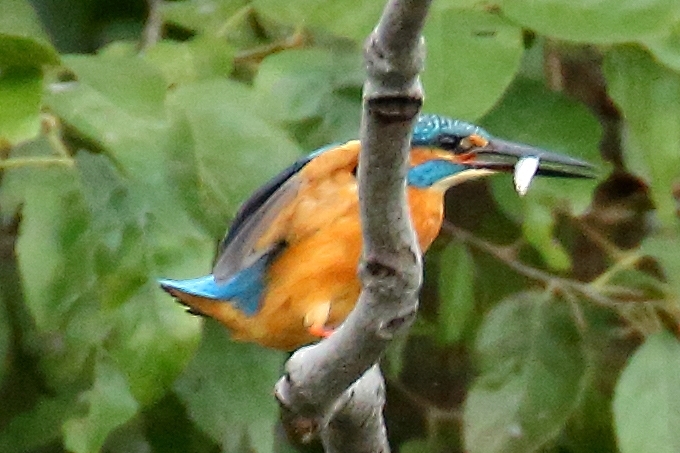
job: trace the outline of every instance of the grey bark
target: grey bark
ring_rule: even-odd
[[[367,80],[364,86],[362,127],[360,137],[362,145],[358,175],[364,247],[359,271],[363,286],[357,305],[340,328],[327,340],[296,352],[286,364],[286,373],[276,385],[276,395],[287,418],[295,418],[319,433],[327,452],[389,452],[382,412],[384,401],[384,382],[377,363],[395,334],[405,332],[416,315],[418,293],[422,279],[421,255],[409,217],[405,189],[412,126],[422,105],[423,93],[418,74],[422,69],[425,51],[421,33],[430,2],[426,0],[390,0],[387,5],[377,27],[367,39],[365,49]]]

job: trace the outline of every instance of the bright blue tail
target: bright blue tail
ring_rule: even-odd
[[[158,282],[165,291],[173,290],[204,298],[218,300],[226,300],[233,296],[233,291],[229,291],[229,284],[224,284],[220,285],[215,282],[213,275],[206,275],[208,276],[185,280],[160,279]]]

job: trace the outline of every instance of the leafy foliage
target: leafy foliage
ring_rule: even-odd
[[[674,427],[679,423],[679,415],[680,395],[674,382],[680,367],[680,350],[677,339],[665,332],[661,332],[650,336],[631,358],[617,385],[614,402],[614,411],[621,452],[676,451],[680,446],[680,439]]]
[[[285,358],[279,353],[232,342],[220,326],[191,317],[156,287],[156,277],[192,277],[208,271],[218,239],[246,196],[306,150],[356,137],[360,118],[361,42],[375,24],[383,5],[374,1],[177,0],[160,4],[159,15],[146,15],[147,2],[62,1],[57,9],[49,1],[0,0],[0,402],[0,452],[190,451],[285,451],[275,431],[279,413],[270,392]],[[447,199],[448,222],[428,258],[419,324],[387,357],[389,403],[385,413],[393,444],[408,452],[467,451],[473,453],[501,452],[678,451],[680,424],[677,388],[680,309],[680,157],[680,3],[675,0],[442,0],[435,3],[425,31],[429,52],[423,79],[427,95],[425,110],[480,122],[494,134],[584,158],[603,169],[599,181],[536,180],[527,197],[518,199],[507,176],[456,187]]]
[[[510,451],[533,451],[543,445],[559,431],[578,402],[581,389],[585,380],[586,358],[582,341],[576,327],[571,321],[568,307],[559,300],[552,301],[549,294],[524,292],[503,301],[488,314],[478,334],[476,347],[479,360],[479,378],[468,394],[465,407],[466,445],[473,451],[495,452]],[[495,414],[490,417],[489,408],[495,408]]]

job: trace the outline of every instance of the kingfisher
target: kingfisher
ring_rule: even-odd
[[[362,235],[358,201],[357,168],[361,142],[354,140],[341,144],[326,146],[295,162],[259,189],[241,206],[220,246],[218,258],[210,275],[186,280],[163,279],[159,281],[161,287],[187,307],[190,313],[214,318],[228,328],[235,340],[254,342],[267,347],[283,350],[292,350],[330,335],[352,310],[362,289],[357,270],[362,250]],[[445,192],[451,187],[464,181],[501,172],[514,172],[516,189],[521,194],[526,191],[534,175],[556,177],[585,178],[592,177],[593,166],[585,162],[538,148],[495,138],[482,128],[469,123],[440,116],[422,114],[413,127],[406,189],[411,218],[422,254],[427,250],[439,233],[443,221]]]

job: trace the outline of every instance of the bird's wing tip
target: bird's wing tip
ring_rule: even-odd
[[[182,280],[164,279],[157,279],[157,282],[161,289],[169,293],[173,296],[175,291],[186,291],[185,285],[181,284],[184,282]]]
[[[195,296],[213,298],[215,297],[215,281],[212,275],[186,280],[162,279],[158,279],[157,281],[159,285],[163,290],[176,297],[178,296],[178,293],[184,293]]]
[[[169,292],[175,287],[175,280],[167,279],[157,279],[156,281],[157,283],[164,291]]]

